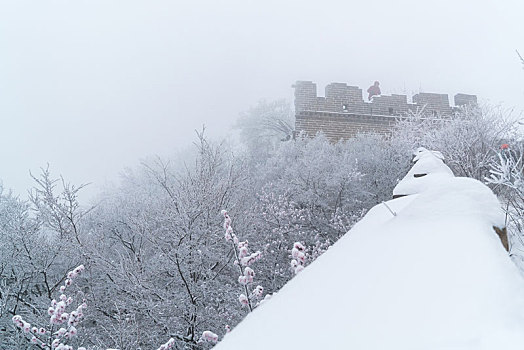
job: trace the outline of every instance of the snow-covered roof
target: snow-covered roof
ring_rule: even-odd
[[[376,206],[351,230],[325,253],[289,282],[275,295],[256,309],[217,345],[216,349],[430,349],[514,349],[524,345],[524,282],[491,226],[503,226],[504,220],[498,200],[486,186],[473,179],[455,177],[442,161],[441,155],[421,149],[413,168],[395,190],[407,195]],[[420,177],[412,177],[421,171],[428,175]]]

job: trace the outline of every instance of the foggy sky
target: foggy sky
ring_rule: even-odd
[[[22,195],[32,183],[28,174],[49,163],[52,171],[75,183],[93,182],[90,194],[106,183],[118,180],[118,174],[126,166],[134,166],[144,157],[152,154],[167,155],[187,147],[194,139],[194,130],[205,124],[209,135],[218,139],[227,136],[238,114],[261,99],[293,98],[292,84],[297,80],[314,80],[322,96],[325,84],[336,81],[367,88],[374,80],[380,80],[383,94],[429,92],[454,94],[458,92],[476,94],[482,99],[511,108],[524,109],[524,72],[514,49],[524,54],[523,1],[505,1],[300,1],[132,1],[89,0],[49,1],[0,0],[0,176],[5,186]]]

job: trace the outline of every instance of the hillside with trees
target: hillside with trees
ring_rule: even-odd
[[[241,144],[234,144],[232,135],[225,135],[224,141],[209,140],[204,131],[196,132],[193,153],[178,159],[147,158],[137,167],[125,170],[119,184],[99,194],[93,207],[79,202],[78,195],[84,186],[71,184],[47,168],[35,176],[28,201],[5,189],[0,194],[0,348],[8,350],[67,347],[93,349],[206,349],[211,347],[267,297],[278,291],[300,271],[325,252],[347,232],[374,206],[390,199],[394,188],[412,166],[412,152],[420,146],[440,151],[454,175],[469,177],[488,184],[502,202],[509,239],[510,256],[520,269],[524,269],[524,212],[523,145],[516,124],[505,111],[495,108],[464,108],[452,118],[436,121],[414,115],[398,124],[388,137],[366,134],[332,144],[323,135],[291,137],[293,121],[291,109],[285,101],[262,102],[245,113],[238,122]]]

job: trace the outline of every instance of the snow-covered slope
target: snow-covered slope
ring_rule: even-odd
[[[524,283],[492,228],[493,225],[503,227],[503,218],[498,201],[489,189],[480,182],[466,178],[456,178],[442,161],[440,155],[421,149],[416,156],[417,162],[395,190],[395,194],[408,195],[376,206],[350,231],[324,254],[288,283],[274,296],[255,310],[218,344],[215,349],[431,349],[515,349],[524,346]],[[417,178],[413,174],[427,174]]]

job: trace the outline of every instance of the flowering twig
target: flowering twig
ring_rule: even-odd
[[[249,254],[248,241],[240,242],[238,238],[234,233],[231,223],[231,219],[226,210],[221,210],[224,217],[224,221],[225,237],[226,241],[230,241],[236,258],[235,263],[239,270],[240,274],[238,281],[243,287],[245,294],[243,293],[239,295],[239,301],[243,306],[247,305],[251,313],[253,309],[252,299],[253,297],[260,298],[263,293],[263,286],[257,286],[250,292],[248,287],[253,281],[255,274],[254,270],[248,266],[261,258],[261,251],[256,251],[255,253]]]
[[[66,312],[68,306],[73,303],[73,297],[68,297],[65,293],[67,287],[71,286],[74,279],[84,270],[84,266],[81,265],[73,270],[68,272],[64,285],[61,286],[59,290],[61,294],[58,300],[54,299],[51,301],[51,305],[48,309],[49,320],[49,324],[48,328],[32,326],[19,315],[15,315],[12,319],[15,325],[23,331],[29,337],[31,335],[30,342],[38,346],[43,349],[66,350],[73,350],[73,347],[65,344],[67,340],[77,336],[77,327],[83,315],[83,311],[87,306],[85,299],[74,311]],[[83,347],[80,347],[76,350],[87,350]],[[61,324],[62,327],[55,331]]]
[[[304,269],[305,265],[306,256],[305,253],[305,248],[303,244],[299,242],[295,242],[293,247],[291,251],[292,259],[290,264],[295,274],[297,274]]]

